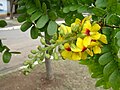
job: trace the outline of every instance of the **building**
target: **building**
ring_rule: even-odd
[[[8,0],[0,0],[0,16],[4,15],[8,15],[6,14],[10,13],[10,1]],[[15,6],[13,6],[13,13],[15,10]]]

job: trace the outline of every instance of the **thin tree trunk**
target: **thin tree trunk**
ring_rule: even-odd
[[[54,78],[52,68],[51,64],[51,60],[47,58],[45,58],[45,62],[46,70],[46,77],[48,80],[52,80]]]
[[[13,19],[13,6],[14,0],[10,0],[10,19]]]
[[[50,58],[45,58],[45,62],[46,70],[46,77],[48,80],[52,80],[54,77],[52,69],[51,60]],[[47,44],[51,44],[50,43],[48,38],[50,38],[45,31],[45,40]],[[48,53],[48,52],[49,51],[45,52]]]

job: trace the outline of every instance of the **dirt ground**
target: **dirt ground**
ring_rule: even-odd
[[[53,61],[52,64],[54,75],[55,78],[51,81],[46,80],[45,67],[45,65],[37,65],[35,69],[27,76],[23,75],[24,74],[20,71],[15,72],[10,74],[5,75],[0,77],[0,90],[104,90],[101,88],[95,88],[95,80],[91,78],[89,72],[85,66],[78,64],[78,62],[72,61],[65,61],[59,60],[61,61]]]

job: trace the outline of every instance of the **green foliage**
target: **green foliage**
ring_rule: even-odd
[[[48,15],[44,15],[40,17],[36,24],[36,27],[39,28],[43,28],[48,21],[49,20]]]
[[[7,24],[4,20],[0,20],[0,27],[5,27]]]
[[[2,58],[4,63],[8,63],[10,60],[12,55],[9,51],[5,51]]]
[[[37,39],[38,37],[38,35],[39,29],[34,26],[31,28],[30,35],[31,33],[31,38],[33,39]]]
[[[55,21],[50,21],[48,25],[47,31],[49,35],[52,35],[56,33],[57,31],[57,25]]]
[[[113,56],[112,56],[111,52],[106,52],[108,53],[104,53],[104,54],[100,56],[99,61],[99,62],[101,65],[105,65],[111,61],[113,60]]]
[[[21,31],[25,32],[26,31],[31,27],[32,23],[30,22],[26,22],[28,21],[24,22],[21,26]]]
[[[107,24],[112,25],[114,25],[119,26],[120,24],[120,17],[116,15],[111,14],[107,19],[106,23],[107,21]]]

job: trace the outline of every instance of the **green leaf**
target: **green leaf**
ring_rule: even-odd
[[[104,85],[105,81],[104,83],[104,78],[102,78],[98,80],[95,85],[97,87]]]
[[[70,6],[67,6],[63,8],[63,12],[66,13],[70,12]]]
[[[106,23],[110,25],[118,25],[116,26],[120,25],[120,17],[116,15],[111,14],[106,20]]]
[[[40,11],[36,11],[36,12],[32,14],[30,18],[32,22],[33,21],[34,21],[38,19],[42,14]]]
[[[116,12],[119,16],[120,14],[120,3],[117,3],[117,7]]]
[[[117,42],[117,44],[120,48],[120,38]]]
[[[110,76],[109,81],[113,89],[114,90],[119,90],[120,88],[120,72],[117,68]]]
[[[46,14],[47,10],[47,6],[45,2],[43,2],[42,5],[42,9],[44,14]]]
[[[110,33],[111,29],[112,28],[106,27],[102,27],[102,33],[106,35],[110,35],[111,31]]]
[[[116,68],[117,66],[117,64],[114,60],[110,62],[104,67],[103,72],[105,80],[106,79],[108,79],[110,75],[111,75]]]
[[[20,6],[22,7],[17,8],[17,13],[22,14],[20,13],[25,13],[26,11],[26,7],[24,6]]]
[[[78,9],[79,5],[73,5],[72,6],[71,5],[69,9],[71,10],[69,11],[74,11]]]
[[[99,61],[100,65],[105,65],[111,61],[113,60],[113,54],[112,56],[111,52],[107,52],[109,53],[104,53],[104,54],[100,56]]]
[[[27,30],[31,27],[32,23],[30,22],[26,22],[28,21],[25,22],[22,24],[20,30],[21,28],[21,31],[25,32]]]
[[[48,21],[49,20],[48,15],[44,15],[40,17],[37,22],[36,25],[37,28],[43,28]]]
[[[4,20],[0,20],[0,27],[5,27],[7,24]]]
[[[97,8],[98,7],[102,8],[106,7],[107,3],[107,0],[96,0],[95,4]]]
[[[57,25],[55,21],[50,21],[48,25],[47,31],[49,35],[52,35],[56,33],[57,31]]]
[[[83,13],[87,12],[87,6],[79,6],[77,10],[78,13]]]
[[[107,0],[107,12],[110,13],[115,13],[117,8],[117,0]]]
[[[101,17],[105,15],[106,11],[103,10],[105,9],[99,8],[94,7],[93,9],[92,7],[92,11],[96,16]]]
[[[115,37],[118,39],[120,39],[120,31],[116,33]]]
[[[12,54],[9,52],[7,51],[6,50],[3,54],[2,58],[4,63],[8,63],[10,61]]]
[[[105,53],[110,52],[111,47],[108,45],[104,45],[101,49],[102,52],[100,53]]]
[[[36,5],[36,8],[37,6],[40,10],[41,9],[41,5],[40,0],[34,0],[34,1]]]
[[[51,11],[48,12],[49,19],[54,20],[56,20],[58,17],[56,12],[51,10]]]
[[[4,49],[1,39],[0,40],[0,52],[4,51]]]
[[[18,23],[19,21],[20,23],[25,21],[27,16],[25,12],[23,15],[22,13],[19,17],[18,15],[17,21],[18,19]]]
[[[38,37],[39,28],[38,30],[34,25],[31,29],[30,33],[31,35],[32,40],[33,39],[37,39]]]
[[[30,15],[34,13],[37,9],[36,7],[32,7],[28,9],[27,8],[27,13]]]

